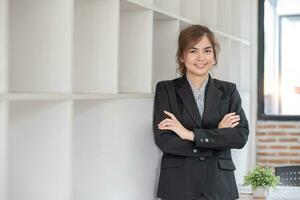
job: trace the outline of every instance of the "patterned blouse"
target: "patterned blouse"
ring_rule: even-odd
[[[194,87],[188,77],[187,78],[187,79],[192,89],[193,94],[201,117],[201,119],[204,111],[204,101],[206,86],[208,81],[208,77],[199,88]]]

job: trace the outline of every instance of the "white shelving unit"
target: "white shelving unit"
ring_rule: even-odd
[[[120,50],[119,81],[119,89],[120,93],[151,93],[151,89],[152,67],[152,49],[153,15],[153,11],[140,7],[141,8],[132,9],[130,3],[126,4],[121,4],[120,19]]]
[[[6,102],[0,101],[0,178],[1,176],[0,183],[0,199],[5,199],[6,189],[6,161],[7,153],[6,149],[7,145],[6,143],[7,139],[6,136],[7,138],[7,109],[8,107]]]
[[[172,18],[165,18],[158,13],[154,12],[154,20],[153,24],[154,28],[153,33],[153,90],[154,92],[156,83],[161,80],[172,79],[176,78],[176,59],[175,59],[177,43],[177,39],[179,32],[179,20]]]
[[[8,154],[7,165],[7,199],[30,199],[35,200],[42,199],[51,200],[56,199],[61,200],[70,199],[71,189],[70,191],[71,172],[71,153],[72,147],[71,143],[72,135],[72,101],[42,101],[28,101],[26,102],[11,102],[9,106],[8,132],[7,141],[7,150]]]
[[[180,11],[180,7],[179,9],[180,4],[180,0],[154,0],[154,8],[158,8],[154,10],[159,10],[159,9],[163,11],[169,12],[171,15],[178,16]]]
[[[30,0],[26,1],[14,0],[10,0],[8,5],[9,9],[8,15],[9,27],[8,33],[9,41],[9,91],[14,92],[37,92],[66,93],[71,92],[71,79],[72,57],[72,38],[73,20],[72,16],[73,10],[73,0],[56,0],[50,1]]]
[[[180,0],[179,10],[180,16],[185,17],[183,18],[189,19],[195,21],[199,21],[201,12],[200,9],[201,6],[200,5],[201,1],[197,0],[187,0],[189,1],[184,0]]]
[[[246,7],[252,5],[246,0],[97,0],[92,1],[82,0],[0,0],[0,192],[0,200],[75,200],[118,199],[121,195],[124,200],[138,199],[153,200],[156,186],[159,152],[154,143],[152,132],[153,89],[158,81],[175,78],[177,65],[175,58],[177,47],[177,38],[180,30],[192,24],[206,24],[216,33],[221,45],[221,53],[215,73],[218,78],[236,82],[246,95],[251,88],[248,76],[251,65],[251,13]]]
[[[204,25],[208,26],[214,29],[218,28],[217,27],[218,11],[218,0],[201,0],[200,5],[200,23]]]
[[[216,28],[220,31],[229,34],[231,33],[231,1],[225,0],[218,0],[217,3],[217,26]]]
[[[125,199],[150,199],[153,194],[153,190],[149,190],[149,187],[153,188],[156,180],[157,162],[159,154],[157,148],[155,147],[151,132],[152,128],[151,124],[152,106],[153,103],[151,99],[144,99],[140,100],[134,99],[125,99],[127,100],[106,101],[108,100],[96,101],[84,100],[75,102],[74,107],[74,200],[89,199],[93,200],[100,199],[118,199],[121,195]],[[123,188],[117,192],[116,188]],[[131,113],[129,119],[127,113]]]
[[[8,27],[7,18],[7,4],[6,0],[1,0],[0,3],[0,47],[0,93],[3,93],[7,91],[7,47],[7,25]]]
[[[74,84],[74,92],[81,93],[118,93],[118,58],[118,53],[119,11],[119,1],[103,0],[97,1],[75,0],[74,7],[74,78],[73,82]]]

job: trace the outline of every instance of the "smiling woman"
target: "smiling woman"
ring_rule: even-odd
[[[192,25],[183,30],[179,36],[178,42],[177,61],[179,65],[179,71],[182,76],[174,80],[160,81],[156,86],[153,124],[154,136],[156,144],[163,153],[157,197],[168,200],[204,200],[208,199],[219,200],[232,200],[238,198],[238,194],[234,174],[235,166],[231,157],[231,149],[237,149],[241,148],[246,144],[248,137],[248,123],[241,105],[241,99],[234,83],[226,82],[212,78],[209,73],[210,69],[216,65],[219,47],[213,34],[207,27],[199,25]]]

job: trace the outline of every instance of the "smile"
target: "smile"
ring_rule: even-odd
[[[206,64],[194,64],[195,67],[199,69],[201,69],[205,68]]]

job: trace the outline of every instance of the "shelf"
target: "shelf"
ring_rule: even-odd
[[[238,85],[240,85],[243,79],[240,77],[242,77],[242,73],[241,54],[242,49],[241,48],[241,43],[235,41],[231,41],[230,46],[230,56],[231,56],[229,60],[230,74],[230,80]]]
[[[1,102],[0,100],[0,178],[1,176],[0,183],[0,199],[5,199],[5,195],[6,191],[5,192],[6,174],[6,166],[7,150],[6,152],[7,146],[6,142],[7,140],[7,131],[6,127],[7,123],[7,103],[5,102]]]
[[[159,12],[162,11],[162,13],[166,12],[173,16],[179,16],[179,8],[180,0],[154,0],[154,10]]]
[[[89,92],[93,93],[97,92],[104,93],[118,93],[118,58],[118,49],[119,13],[119,1],[115,0],[109,1],[108,0],[102,1],[97,1],[75,0],[74,23],[74,92]],[[110,13],[106,11],[110,9]]]
[[[153,9],[154,13],[154,18],[155,20],[170,19],[175,19],[175,20],[179,19],[179,16],[175,14],[168,11],[162,9],[158,7],[154,7]]]
[[[242,0],[231,0],[231,18],[230,16],[231,22],[231,29],[230,34],[240,38],[242,37],[241,32],[242,31],[241,28],[242,25],[241,20],[243,17],[242,13],[240,12],[243,10],[241,6],[242,6],[241,1]]]
[[[177,78],[176,52],[179,32],[191,24],[205,24],[215,32],[221,44],[221,53],[218,66],[215,73],[219,79],[237,81],[242,98],[250,99],[250,92],[253,45],[252,28],[251,22],[254,3],[247,0],[78,0],[53,0],[49,1],[29,0],[0,0],[0,200],[61,200],[72,199],[76,200],[121,199],[153,199],[159,168],[160,153],[153,141],[152,124],[154,89],[158,81]]]
[[[231,0],[218,0],[217,5],[217,29],[221,32],[229,33],[230,35],[231,29]]]
[[[201,1],[199,0],[180,0],[180,4],[179,9],[180,7],[179,14],[180,16],[184,18],[191,19],[191,20],[199,22],[200,16],[200,5]]]
[[[1,2],[0,0],[0,93],[2,92],[6,92],[7,90],[7,31],[8,27],[7,18],[7,2],[2,0]]]
[[[119,199],[122,195],[128,199],[153,199],[153,190],[148,188],[152,188],[156,180],[156,174],[158,167],[159,154],[157,149],[154,144],[151,123],[151,119],[153,104],[153,100],[139,100],[132,99],[120,101],[82,101],[74,103],[74,173],[74,185],[73,194],[74,200],[99,199]],[[122,170],[120,170],[120,165],[116,165],[116,162],[122,163]],[[116,193],[116,188],[123,188]],[[130,117],[127,116],[130,112]]]
[[[253,30],[252,21],[253,18],[250,16],[252,16],[253,8],[251,1],[247,0],[240,0],[241,2],[241,8],[249,8],[247,9],[242,9],[241,13],[244,13],[240,16],[241,20],[240,22],[241,24],[241,38],[244,38],[245,40],[252,41],[252,34]],[[256,10],[256,7],[255,8]]]
[[[126,9],[127,11],[142,10],[152,10],[153,6],[153,0],[120,0],[120,6],[124,12]]]
[[[241,68],[241,77],[240,88],[245,91],[251,91],[251,86],[252,88],[251,82],[245,81],[243,81],[249,79],[250,76],[252,81],[252,72],[251,68],[257,64],[255,63],[253,63],[251,55],[252,54],[250,46],[242,44],[241,47]]]
[[[119,78],[119,93],[151,93],[152,85],[151,81],[152,79],[152,43],[153,21],[153,11],[147,11],[143,10],[135,11],[123,11],[121,6],[120,21],[120,43]]]
[[[9,87],[9,91],[16,92],[71,92],[71,76],[72,54],[72,12],[72,0],[63,1],[59,0],[46,1],[32,0],[30,2],[26,1],[10,0],[9,3],[9,46]]]
[[[65,100],[86,100],[90,99],[93,100],[112,99],[110,100],[117,99],[140,98],[153,98],[155,94],[143,93],[135,93],[113,94],[101,94],[93,93],[95,94],[89,93],[82,93],[66,94],[62,94],[40,93],[11,93],[9,94],[0,94],[0,101],[33,101],[31,100],[45,101],[49,100],[53,101],[58,100],[58,101]]]
[[[201,0],[200,5],[200,24],[202,24],[208,26],[213,29],[216,29],[217,25],[217,14],[218,0]]]
[[[179,32],[179,21],[172,19],[170,20],[154,20],[153,35],[153,87],[152,91],[154,92],[155,88],[157,82],[161,80],[168,80],[176,78],[176,71],[177,65],[175,56],[177,47],[177,39]]]
[[[233,36],[229,34],[219,31],[215,29],[210,29],[219,36],[222,37],[235,41],[242,43],[246,45],[249,45],[250,47],[251,43],[249,40],[247,40],[237,37]]]
[[[230,41],[228,38],[224,37],[219,37],[217,38],[221,47],[220,52],[218,59],[218,63],[215,69],[213,69],[214,75],[215,73],[216,78],[227,81],[230,81],[230,74],[229,57],[231,55],[230,52]]]
[[[7,199],[38,200],[42,199],[45,200],[61,200],[70,199],[71,161],[71,147],[72,103],[67,101],[65,102],[42,102],[34,101],[32,102],[11,102],[9,108],[8,137],[7,150],[8,148],[7,179]]]

